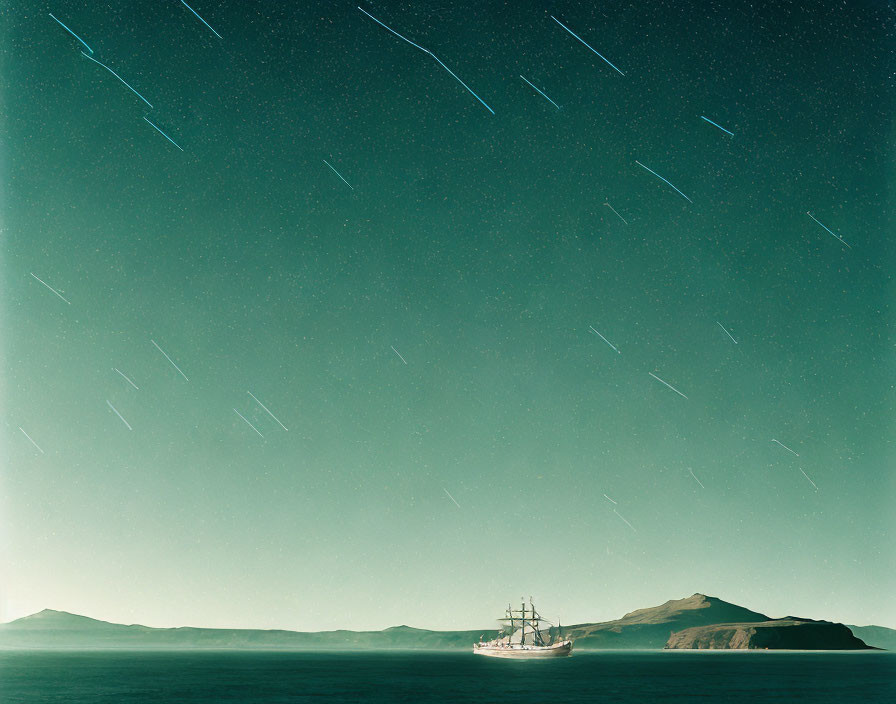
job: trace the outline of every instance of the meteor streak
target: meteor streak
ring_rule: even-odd
[[[188,377],[181,370],[164,350],[153,340],[151,342],[166,358],[185,379],[185,380],[189,381]]]
[[[734,344],[738,344],[737,340],[733,338],[733,337],[721,323],[717,321],[717,324],[734,343]]]
[[[92,49],[76,34],[67,26],[57,18],[51,13],[48,14],[52,18],[74,37],[92,54],[94,53]]]
[[[708,123],[711,124],[729,135],[733,137],[734,133],[722,127],[708,118],[701,115],[700,117]]]
[[[264,436],[260,433],[256,427],[234,408],[234,412],[252,428],[260,437],[264,438]]]
[[[262,402],[249,391],[246,392],[268,413],[286,432],[288,429]]]
[[[675,392],[686,399],[689,398],[671,385],[658,377],[651,372],[649,372],[649,375]]]
[[[103,63],[82,51],[81,55],[98,64],[107,70],[145,103],[151,108],[153,108],[152,104],[147,100],[137,91],[114,71]]]
[[[63,297],[57,290],[50,286],[45,282],[41,279],[32,273],[29,274],[50,290],[57,296],[65,302],[70,305],[71,305],[70,301]]]
[[[519,77],[526,82],[530,86],[543,97],[547,100],[559,110],[562,109],[554,101],[522,75]]]
[[[454,498],[443,486],[443,490],[448,496],[455,504],[458,508],[461,508],[457,501]]]
[[[181,0],[182,4],[192,13],[207,27],[215,34],[218,38],[223,39],[205,20],[183,0]]]
[[[394,347],[395,346],[391,346],[391,348],[400,358],[404,363],[406,366],[407,364],[406,360],[403,357]]]
[[[132,386],[139,391],[139,387],[129,378],[116,368],[112,368],[116,372],[121,376]]]
[[[669,181],[648,167],[644,165],[640,162],[636,160],[635,163],[659,178],[674,189],[677,192],[689,202],[692,203],[693,201]]]
[[[799,458],[799,454],[779,441],[773,438],[772,437],[771,441],[778,444],[779,445]]]
[[[851,246],[847,243],[839,236],[832,231],[812,215],[811,212],[807,211],[807,215],[812,219],[824,229],[833,236],[846,246],[851,249]]]
[[[696,476],[691,468],[688,468],[691,475],[700,486],[705,489],[705,487]]]
[[[637,532],[633,525],[620,514],[618,512],[616,509],[613,509],[613,512],[627,525],[635,532]]]
[[[322,160],[345,184],[349,186],[350,189],[355,190],[347,181],[327,160]]]
[[[142,118],[148,123],[163,136],[177,148],[183,152],[183,148],[181,147],[154,123],[145,116]]]
[[[45,454],[44,452],[37,444],[28,434],[23,428],[19,427],[19,429],[31,443],[41,454]]]
[[[808,481],[812,484],[815,489],[816,493],[818,491],[818,487],[817,486],[807,474],[800,467],[800,470]]]
[[[572,36],[592,51],[621,75],[625,76],[625,73],[618,68],[602,55],[598,52],[580,37],[555,17],[551,16],[552,19]]]
[[[115,408],[108,399],[106,402],[110,408],[119,418],[127,427],[129,430],[133,430],[131,426]]]
[[[613,349],[619,354],[622,353],[611,343],[599,332],[591,326],[589,325],[590,330],[596,334]]]
[[[613,212],[627,225],[628,225],[627,221],[620,214],[607,202],[604,203],[605,206],[610,208],[612,212]]]
[[[360,7],[356,7],[363,13],[378,24],[394,35],[418,49],[429,55],[471,94],[493,115],[495,114],[494,110],[487,104],[452,71],[437,57],[429,50],[419,45],[400,34],[388,26]]]

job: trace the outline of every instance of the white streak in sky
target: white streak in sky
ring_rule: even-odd
[[[183,152],[183,148],[178,144],[168,135],[162,130],[154,123],[145,116],[142,118],[178,149]]]
[[[121,376],[132,386],[139,391],[139,387],[129,378],[116,368],[112,368],[116,372]]]
[[[773,438],[772,437],[771,441],[779,445],[799,458],[799,454],[779,441]]]
[[[596,334],[607,344],[619,354],[622,353],[611,343],[599,332],[592,326],[589,325],[590,330]]]
[[[807,474],[800,467],[800,470],[806,478],[813,486],[814,487],[816,492],[818,491],[818,487],[817,486]]]
[[[351,190],[355,190],[340,173],[326,160],[322,161],[347,185],[348,185]]]
[[[659,381],[666,386],[678,394],[688,400],[688,397],[679,391],[674,387],[658,377],[651,372],[649,372],[650,376]]]
[[[551,16],[552,19],[572,36],[592,51],[621,75],[625,76],[625,73],[623,72],[597,51],[569,28],[555,17]]]
[[[635,159],[635,163],[659,178],[670,186],[683,197],[689,202],[692,203],[693,201],[669,181],[651,169]]]
[[[72,304],[65,298],[55,289],[49,285],[41,279],[32,273],[29,274],[50,290],[57,296],[65,302],[70,305]]]
[[[289,431],[278,418],[258,399],[249,391],[246,392],[279,424],[285,431]]]
[[[457,501],[454,498],[443,486],[443,490],[448,496],[455,504],[458,508],[461,508]]]
[[[181,370],[174,362],[154,340],[151,340],[152,344],[156,347],[187,381],[189,381],[188,377]]]
[[[93,49],[86,44],[83,40],[68,27],[57,18],[51,13],[48,13],[51,18],[52,18],[67,31],[79,41],[82,45],[86,47],[91,54],[94,53]]]
[[[358,5],[357,9],[395,36],[411,45],[429,55],[472,95],[493,115],[495,114],[494,110],[487,104],[465,83],[432,52],[410,40],[397,32],[384,23],[379,20]]]
[[[397,354],[404,363],[406,366],[407,364],[407,363],[405,359],[403,357],[394,347],[395,346],[390,346],[393,351]]]
[[[637,532],[633,525],[614,509],[613,508],[613,512],[627,525],[635,532]]]
[[[81,55],[106,69],[131,91],[152,109],[153,107],[151,103],[147,100],[118,74],[108,66],[89,55],[81,51]]]
[[[713,121],[706,117],[701,115],[700,118],[704,120],[708,123],[711,124],[729,135],[733,137],[734,133],[722,127]]]
[[[717,321],[717,324],[734,343],[734,344],[738,344],[737,340],[729,333],[725,327],[721,325],[721,323]]]
[[[696,476],[691,468],[688,468],[691,475],[700,486],[705,489],[705,487]]]
[[[213,29],[198,13],[183,0],[181,0],[182,4],[202,22],[209,29],[220,39],[224,38]]]
[[[559,110],[561,109],[559,105],[557,105],[554,101],[522,75],[519,77],[529,85],[543,97],[547,100]]]
[[[109,400],[105,400],[107,404],[110,408],[120,419],[126,425],[129,430],[132,430],[132,427],[114,407]]]
[[[611,503],[616,504],[618,503],[605,494],[603,494],[604,497],[608,499]]]
[[[234,408],[234,412],[243,420],[260,436],[263,438],[265,437],[260,433],[256,427]]]
[[[851,249],[851,246],[843,240],[840,236],[836,234],[827,227],[813,216],[811,212],[807,211],[807,215],[828,232],[846,246]]]
[[[627,222],[607,201],[603,204],[608,207],[627,225],[629,224]]]
[[[42,454],[44,454],[44,452],[37,444],[28,434],[23,428],[19,427],[19,429],[38,451]]]

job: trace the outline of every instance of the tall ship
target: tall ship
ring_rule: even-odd
[[[530,597],[529,608],[521,599],[521,608],[515,611],[509,604],[504,618],[498,620],[505,625],[496,639],[489,641],[481,641],[474,644],[473,653],[484,656],[521,659],[570,656],[573,644],[571,639],[563,639],[562,630],[558,621],[556,628],[538,614]],[[546,630],[542,624],[548,624]]]

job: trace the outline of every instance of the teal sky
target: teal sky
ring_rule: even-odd
[[[0,620],[52,607],[119,622],[153,625],[377,629],[401,623],[434,629],[490,626],[508,601],[531,595],[545,615],[568,623],[612,619],[634,609],[702,592],[770,614],[896,627],[894,432],[892,14],[880,4],[689,3],[362,2],[363,9],[437,56],[494,110],[494,116],[430,56],[386,31],[349,2],[193,4],[220,40],[179,2],[5,3],[2,44],[2,219]],[[47,14],[51,11],[154,107],[79,52],[82,46]],[[553,14],[625,73],[621,75],[551,19]],[[676,185],[692,203],[636,163],[636,159]],[[522,74],[562,107],[557,109],[519,78]],[[142,119],[145,115],[182,147],[182,153]],[[289,430],[285,430],[247,394],[250,390]],[[166,350],[187,381],[150,341]]]

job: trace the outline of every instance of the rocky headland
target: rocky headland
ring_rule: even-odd
[[[688,628],[672,634],[665,645],[665,649],[777,649],[800,650],[859,650],[874,649],[858,638],[843,624],[790,617],[780,619],[745,623],[727,623]]]

